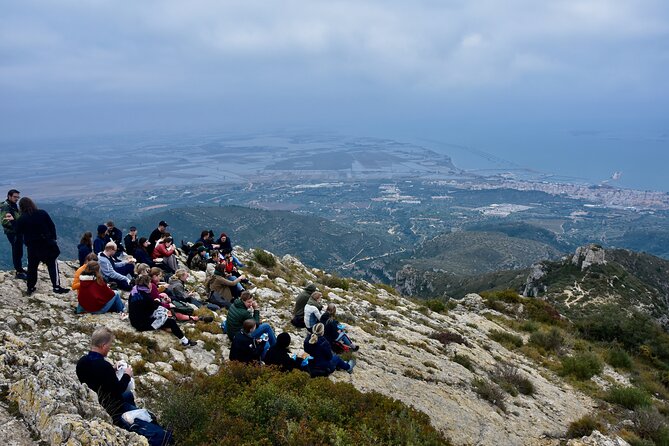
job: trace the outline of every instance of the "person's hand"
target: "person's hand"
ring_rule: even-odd
[[[11,213],[6,213],[5,216],[5,220],[9,221],[13,221],[14,219],[14,218]]]
[[[259,307],[258,303],[255,301],[253,301],[252,304],[252,308],[255,310],[257,310]]]
[[[238,277],[240,280],[245,280],[246,278],[247,277],[243,274]]]
[[[132,378],[133,376],[133,371],[131,366],[129,365],[125,368],[124,373],[128,375]]]

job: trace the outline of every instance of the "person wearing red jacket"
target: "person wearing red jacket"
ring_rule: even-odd
[[[108,312],[123,312],[125,306],[118,293],[111,289],[106,283],[101,275],[99,262],[92,260],[88,262],[84,271],[79,277],[80,285],[79,283],[77,313],[85,313],[100,314]]]
[[[172,237],[167,237],[158,241],[152,253],[152,257],[154,262],[169,273],[172,274],[177,270],[178,266],[177,260],[175,255],[176,251]]]

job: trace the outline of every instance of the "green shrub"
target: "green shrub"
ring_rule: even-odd
[[[600,422],[590,415],[586,415],[581,418],[577,420],[572,422],[569,426],[566,434],[567,438],[580,438],[584,436],[589,436],[595,430],[602,431],[603,427]]]
[[[447,312],[447,306],[441,300],[435,299],[425,300],[424,305],[432,311],[440,313],[444,313]]]
[[[261,249],[257,248],[253,250],[253,257],[256,262],[261,265],[267,268],[273,268],[277,263],[276,258],[270,253]]]
[[[633,419],[636,433],[641,437],[645,439],[651,439],[656,445],[669,445],[669,429],[665,417],[659,413],[658,409],[653,406],[639,408],[635,410]]]
[[[453,356],[452,361],[457,363],[469,370],[474,372],[474,366],[472,362],[470,357],[466,355],[457,353]]]
[[[650,406],[651,402],[651,398],[646,392],[636,387],[630,387],[614,386],[607,392],[606,401],[619,405],[631,410],[640,407]]]
[[[585,339],[607,342],[616,342],[629,351],[633,351],[645,344],[651,344],[662,335],[661,329],[657,323],[648,316],[635,311],[628,314],[622,314],[618,306],[614,305],[604,305],[592,314],[576,321],[576,327]]]
[[[556,324],[561,322],[562,318],[557,309],[547,302],[543,300],[535,298],[529,298],[524,300],[524,313],[527,318],[539,322],[550,324]]]
[[[329,275],[324,275],[318,279],[322,284],[327,286],[331,288],[339,288],[348,291],[349,289],[349,281],[334,274]]]
[[[516,396],[520,393],[524,395],[530,395],[534,393],[534,385],[530,380],[519,372],[518,368],[505,364],[503,365],[498,365],[491,373],[491,379],[503,389],[513,396]]]
[[[504,391],[497,385],[485,379],[477,377],[472,382],[473,390],[483,399],[499,407],[502,411],[506,411],[505,400],[506,396]]]
[[[510,349],[518,348],[522,346],[523,342],[522,338],[518,336],[504,331],[498,330],[492,330],[488,331],[488,337],[493,340],[501,344]]]
[[[585,352],[563,358],[561,362],[562,367],[560,372],[564,375],[572,375],[581,380],[586,380],[602,372],[603,364],[597,355],[589,352]]]
[[[608,351],[607,356],[607,361],[612,367],[620,369],[630,369],[633,367],[633,363],[632,359],[626,351],[618,347],[614,347]]]
[[[540,324],[535,321],[528,320],[528,321],[523,322],[523,323],[520,327],[521,330],[526,332],[533,333],[539,330],[540,328]]]
[[[548,351],[558,352],[564,346],[565,340],[561,331],[556,328],[552,328],[549,332],[542,331],[538,331],[531,334],[528,343]]]
[[[347,383],[336,383],[324,378],[311,379],[308,374],[297,371],[283,373],[269,367],[256,367],[226,362],[215,376],[196,375],[192,380],[170,384],[157,397],[162,423],[174,429],[177,444],[185,446],[207,444],[307,445],[314,444],[374,444],[397,445],[409,444],[442,445],[448,443],[431,425],[426,415],[398,401],[374,392],[362,393]]]

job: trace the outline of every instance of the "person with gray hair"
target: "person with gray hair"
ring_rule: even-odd
[[[85,384],[97,394],[99,402],[111,417],[114,425],[146,437],[151,446],[159,446],[173,443],[172,432],[164,429],[157,423],[155,417],[144,409],[137,409],[132,391],[127,390],[133,376],[132,367],[119,360],[116,368],[105,359],[108,355],[113,344],[115,336],[109,328],[103,326],[96,329],[91,336],[90,351],[79,359],[76,366],[76,373],[80,382]],[[122,376],[118,377],[116,369],[122,370]],[[119,367],[123,363],[123,368]]]
[[[128,292],[132,289],[131,282],[132,275],[134,271],[134,259],[128,262],[121,261],[119,262],[115,260],[115,255],[117,251],[117,246],[113,241],[107,243],[103,251],[98,254],[98,260],[103,278],[109,283],[115,283],[117,287]]]

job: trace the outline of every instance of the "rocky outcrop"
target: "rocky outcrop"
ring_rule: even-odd
[[[589,245],[578,247],[571,260],[572,264],[578,266],[583,271],[593,265],[606,264],[605,251],[600,245],[590,244]]]
[[[580,439],[572,439],[567,442],[567,446],[630,446],[628,442],[617,436],[613,438],[608,437],[595,430],[590,436],[584,437]]]
[[[487,308],[479,295],[470,293],[447,315],[429,311],[418,304],[363,281],[349,280],[346,290],[319,285],[324,292],[325,301],[336,303],[341,320],[350,323],[350,335],[362,347],[357,354],[358,364],[353,374],[335,373],[330,379],[349,382],[362,391],[376,391],[400,400],[427,414],[435,427],[456,444],[499,445],[557,445],[570,422],[590,412],[595,403],[531,360],[488,338],[490,331],[509,331],[508,327],[487,318],[486,313],[502,316]],[[184,378],[197,371],[214,374],[228,355],[229,341],[217,326],[226,315],[217,314],[215,323],[206,325],[183,324],[188,336],[198,340],[198,346],[183,349],[170,334],[163,332],[137,333],[119,314],[74,315],[75,293],[59,297],[48,290],[46,272],[41,270],[38,292],[28,298],[23,291],[25,283],[14,279],[11,273],[0,273],[0,308],[5,316],[0,323],[0,383],[8,392],[8,400],[17,407],[16,429],[32,432],[42,441],[52,444],[143,444],[144,439],[114,427],[98,403],[94,394],[75,380],[74,363],[87,350],[89,335],[97,325],[106,325],[117,333],[117,341],[109,356],[110,360],[124,359],[135,366],[140,407],[146,389],[161,383]],[[253,292],[261,305],[261,316],[278,331],[287,331],[292,335],[294,352],[300,352],[304,333],[289,324],[293,300],[307,281],[318,281],[325,276],[322,271],[307,268],[292,256],[284,256],[273,270],[250,277],[257,287]],[[488,378],[491,371],[501,364],[514,368],[532,381],[536,392],[531,396],[507,396],[505,411],[478,397],[471,385],[475,378]],[[464,342],[443,344],[432,336],[446,331],[461,336]],[[202,274],[192,274],[189,287],[202,291]],[[61,263],[64,282],[71,279],[74,265]],[[471,367],[467,369],[453,359],[456,354],[470,359]],[[250,261],[251,254],[239,249],[239,256],[245,263]]]
[[[538,297],[540,293],[544,293],[547,289],[546,285],[542,283],[542,279],[546,276],[546,272],[542,263],[539,263],[532,265],[529,274],[528,274],[522,294],[525,297]]]

